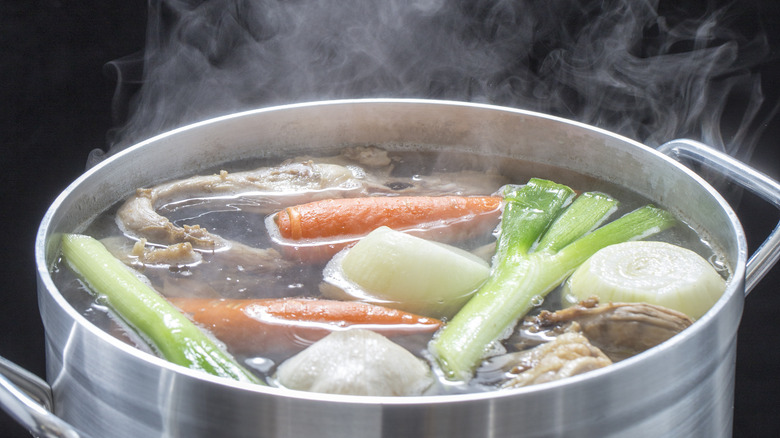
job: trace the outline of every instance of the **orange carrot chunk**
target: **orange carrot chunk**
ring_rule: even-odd
[[[386,226],[398,230],[413,228],[435,228],[443,226],[450,222],[474,219],[483,216],[494,217],[497,221],[502,198],[493,196],[405,196],[401,197],[378,196],[374,197],[330,199],[323,200],[286,208],[277,214],[274,220],[282,238],[295,240],[312,239],[340,236],[362,236],[381,226]]]
[[[342,330],[349,327],[370,329],[387,336],[395,336],[407,334],[432,333],[440,327],[442,321],[386,307],[361,302],[296,298],[264,299],[225,299],[169,298],[170,302],[208,330],[235,354],[262,354],[293,353],[313,343],[335,330]]]

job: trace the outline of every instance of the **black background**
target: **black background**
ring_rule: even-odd
[[[139,51],[143,48],[146,20],[146,3],[142,1],[4,1],[0,5],[0,112],[0,171],[2,234],[0,241],[0,354],[40,376],[44,376],[43,330],[37,308],[33,243],[38,223],[55,196],[84,170],[87,154],[94,148],[105,148],[107,133],[114,124],[110,109],[115,79],[104,70],[104,63]],[[780,437],[780,423],[775,414],[780,403],[780,268],[775,268],[747,299],[738,341],[734,436],[739,437]],[[766,27],[772,46],[770,58],[760,67],[768,102],[777,102],[780,94],[780,1],[742,1],[750,18],[746,22]],[[747,195],[736,208],[748,235],[752,251],[778,221],[778,211]],[[780,158],[776,141],[780,136],[780,117],[775,117],[768,127],[749,163],[776,179],[780,179]],[[4,413],[0,413],[0,437],[22,437],[30,435]]]

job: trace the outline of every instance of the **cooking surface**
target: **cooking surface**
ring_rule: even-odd
[[[114,80],[102,71],[104,63],[138,51],[144,45],[145,13],[143,2],[46,2],[5,6],[0,13],[0,41],[4,41],[4,79],[2,89],[3,115],[0,127],[2,138],[2,221],[6,238],[1,251],[0,276],[4,281],[0,322],[0,354],[41,376],[44,372],[43,333],[36,302],[35,268],[32,253],[35,232],[42,216],[55,196],[82,172],[89,150],[106,146],[106,136],[113,124],[110,114]],[[776,267],[747,298],[738,341],[734,437],[780,436],[780,422],[775,413],[780,397],[780,322],[776,313],[780,306],[780,269]],[[777,222],[780,213],[746,194],[737,210],[748,235],[750,248],[754,249]],[[780,117],[775,116],[749,162],[776,179],[780,179],[780,156],[776,138],[780,138]],[[776,102],[780,93],[780,62],[776,59],[762,67],[767,101]],[[780,28],[780,5],[773,0],[751,2],[761,7],[767,28],[773,30]],[[0,437],[28,437],[28,433],[4,414],[0,412]],[[780,34],[769,32],[775,59],[780,55]]]

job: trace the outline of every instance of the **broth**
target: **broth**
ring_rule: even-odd
[[[314,157],[315,162],[335,162],[362,169],[378,183],[367,194],[375,196],[391,196],[397,194],[432,195],[460,194],[489,195],[496,192],[504,183],[523,184],[531,177],[549,178],[582,191],[598,191],[610,194],[620,201],[619,209],[611,216],[611,220],[650,202],[624,189],[592,178],[561,169],[545,168],[518,160],[477,154],[395,151],[388,153],[390,164],[366,166],[349,158]],[[273,272],[254,272],[246,266],[220,266],[216,254],[203,251],[201,262],[176,266],[147,264],[136,266],[163,295],[171,297],[189,295],[204,297],[245,298],[320,297],[324,263],[309,263],[293,260]],[[274,192],[249,193],[212,196],[199,195],[169,200],[154,207],[176,226],[199,225],[224,238],[256,248],[272,248],[276,246],[267,231],[266,218],[286,206],[300,204],[300,196]],[[52,276],[62,294],[87,320],[121,340],[154,355],[153,349],[142,338],[94,298],[60,259],[53,268]],[[115,251],[131,252],[137,238],[126,233],[117,225],[116,214],[123,201],[86,226],[84,233],[102,240]],[[726,268],[704,239],[688,226],[682,224],[651,238],[689,248],[711,261],[724,277],[729,277]],[[269,379],[279,364],[305,346],[305,341],[290,338],[290,351],[275,351],[257,355],[235,354],[236,358],[264,379]],[[495,375],[479,373],[468,385],[453,384],[441,378],[431,394],[495,390]],[[427,345],[431,337],[430,333],[401,336],[392,340],[430,363]],[[460,248],[473,251],[490,244],[495,237],[488,233],[459,243]],[[502,347],[510,352],[517,350],[517,336],[530,339],[529,345],[545,340],[545,336],[519,331]],[[561,291],[555,290],[532,312],[561,308]],[[274,162],[257,160],[223,167],[231,172],[279,164]]]

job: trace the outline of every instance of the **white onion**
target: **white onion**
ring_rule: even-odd
[[[341,261],[341,267],[346,278],[360,287],[365,294],[391,306],[428,316],[442,317],[452,315],[488,277],[490,270],[488,263],[479,257],[453,246],[427,240],[381,226],[369,234],[348,251]]]
[[[572,304],[594,296],[603,302],[643,302],[659,305],[682,312],[694,319],[701,317],[720,297],[725,289],[725,281],[712,265],[695,252],[673,244],[651,241],[634,241],[609,246],[599,251],[579,267],[567,281],[564,288],[564,300]]]

